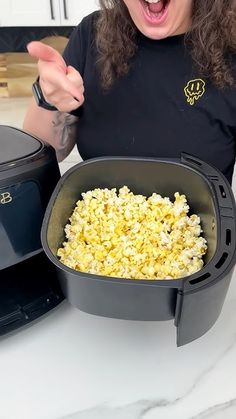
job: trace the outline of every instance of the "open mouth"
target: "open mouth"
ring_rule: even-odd
[[[150,23],[154,24],[158,24],[162,23],[166,20],[168,12],[168,7],[171,0],[140,0],[146,20]]]

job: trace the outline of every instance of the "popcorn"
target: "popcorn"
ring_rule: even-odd
[[[75,270],[99,275],[132,279],[176,279],[190,275],[200,270],[203,266],[202,256],[207,252],[207,241],[200,235],[202,231],[199,217],[195,214],[188,216],[189,208],[186,197],[176,192],[174,203],[168,198],[155,193],[148,197],[133,194],[126,185],[117,192],[116,187],[110,190],[97,188],[82,194],[83,199],[78,201],[69,221],[65,228],[66,240],[58,250],[57,255],[62,263]]]

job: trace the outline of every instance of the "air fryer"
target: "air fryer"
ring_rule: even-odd
[[[37,139],[15,128],[0,125],[0,268],[0,335],[8,332],[27,323],[45,313],[58,304],[63,299],[57,279],[55,271],[43,252],[40,237],[41,226],[46,206],[53,190],[60,177],[59,169],[54,150]]]
[[[200,160],[183,153],[180,159],[158,159],[113,157],[93,159],[80,163],[69,170],[60,180],[49,202],[45,215],[42,228],[42,239],[43,247],[47,255],[57,268],[63,292],[70,303],[83,311],[97,315],[122,319],[149,321],[174,319],[177,330],[177,346],[183,345],[197,339],[209,330],[218,318],[226,295],[236,260],[235,245],[235,202],[230,186],[227,181],[219,171]],[[208,251],[205,257],[205,264],[202,270],[185,278],[176,280],[135,280],[107,277],[75,271],[64,265],[59,261],[56,255],[65,238],[64,228],[75,206],[77,200],[81,198],[81,193],[96,188],[119,188],[126,184],[133,192],[148,196],[155,192],[172,198],[176,191],[186,195],[192,212],[200,216],[204,235],[208,243]]]

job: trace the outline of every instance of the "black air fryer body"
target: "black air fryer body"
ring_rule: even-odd
[[[55,270],[45,257],[41,247],[40,230],[46,206],[53,190],[60,176],[59,169],[55,155],[54,150],[33,137],[15,128],[0,126],[0,335],[5,333],[34,319],[56,305],[61,301],[62,297],[57,284]]]

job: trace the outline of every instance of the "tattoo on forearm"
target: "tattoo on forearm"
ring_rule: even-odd
[[[54,139],[53,143],[56,150],[57,157],[58,161],[62,161],[70,152],[73,148],[75,144],[76,140],[77,128],[78,122],[78,118],[72,115],[57,111],[55,114],[55,116],[52,122],[53,125]]]

